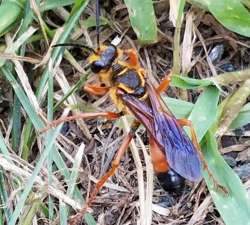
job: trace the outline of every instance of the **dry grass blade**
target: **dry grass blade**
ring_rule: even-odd
[[[40,63],[40,60],[34,58],[22,56],[20,56],[8,53],[0,53],[0,59],[11,60],[15,60],[23,62],[27,62],[32,64],[36,64]]]
[[[138,149],[135,144],[134,140],[132,140],[130,144],[130,147],[135,164],[138,178],[137,182],[138,182],[139,199],[140,211],[140,224],[142,225],[146,225],[146,219],[145,221],[146,216],[145,211],[145,193],[144,184],[143,171],[142,164],[140,158]],[[128,122],[125,117],[122,117],[122,120],[124,124],[126,132],[129,132],[130,128],[129,127]]]
[[[55,78],[58,83],[60,86],[64,94],[67,94],[70,89],[70,86],[62,70],[61,70],[57,67],[56,66],[55,74]],[[90,139],[91,139],[91,135],[88,128],[83,120],[80,119],[76,121],[78,125],[83,131],[86,136]],[[75,94],[71,94],[73,95],[69,96],[67,100],[69,104],[70,105],[74,106],[77,105],[77,100]],[[77,109],[75,109],[74,108],[73,113],[75,113],[76,114],[81,112]]]
[[[207,47],[206,46],[205,41],[202,35],[196,26],[194,26],[195,31],[199,39],[202,44],[203,48],[204,49],[207,61],[209,67],[213,76],[216,76],[217,74],[216,70],[213,64],[208,55]]]
[[[236,117],[245,103],[250,94],[250,80],[246,80],[242,85],[229,99],[225,106],[224,105],[222,116],[219,123],[220,125],[216,133],[217,136],[221,136],[228,130],[230,125],[232,122]]]
[[[210,80],[216,84],[214,85],[221,85],[221,86],[225,85],[229,85],[233,83],[238,83],[250,79],[250,69],[247,69],[243,70],[232,72],[225,73],[218,75],[207,78],[207,80]]]
[[[49,45],[49,43],[47,34],[45,30],[45,24],[40,13],[40,11],[37,5],[36,1],[32,0],[30,0],[30,5],[36,15],[37,15],[40,25],[42,31],[48,47]]]
[[[146,182],[145,201],[145,221],[146,225],[151,225],[152,223],[152,205],[153,187],[153,180],[154,174],[153,167],[150,156],[147,151],[146,148],[141,139],[138,135],[136,135],[137,139],[138,140],[142,150],[144,156],[146,167]]]
[[[212,203],[212,199],[211,196],[207,196],[199,206],[196,210],[187,224],[188,225],[194,225],[202,221],[204,221],[205,218],[209,207]]]
[[[178,14],[178,10],[180,2],[180,0],[170,0],[169,3],[170,7],[169,14],[169,19],[173,24],[175,28],[176,26],[176,22]]]
[[[239,152],[244,151],[248,149],[250,145],[250,140],[246,141],[244,144],[240,144],[234,145],[220,149],[220,151],[223,155],[224,154],[232,152]]]
[[[35,183],[38,189],[42,190],[42,191],[46,190],[44,187],[47,186],[48,193],[46,194],[50,194],[52,195],[58,199],[62,200],[64,202],[69,205],[73,208],[77,210],[81,209],[81,208],[80,204],[75,201],[68,196],[67,194],[60,190],[61,187],[52,186],[52,185],[47,185],[47,182],[43,180],[40,176],[37,176],[35,179]],[[15,175],[19,177],[22,177],[26,179],[31,177],[31,171],[30,171],[24,168],[26,167],[24,165],[22,169],[20,165],[15,165],[8,160],[6,159],[0,154],[0,164],[2,168],[6,171],[10,172]],[[53,185],[58,184],[59,184],[59,181],[55,182],[54,181]],[[21,160],[19,163],[22,165]],[[15,161],[17,160],[16,158]]]
[[[196,38],[195,33],[193,28],[193,24],[194,16],[192,12],[192,11],[186,14],[186,22],[184,35],[182,45],[182,61],[181,59],[182,67],[182,72],[186,74],[188,74],[193,66],[196,62],[194,60],[192,63],[192,58],[194,45]]]
[[[47,52],[43,57],[41,61],[38,65],[36,65],[34,69],[36,69],[38,67],[43,66],[47,64],[48,64],[48,63],[50,59],[53,47],[53,45],[55,45],[62,34],[64,30],[64,28],[61,28],[57,29],[52,41],[51,42],[51,43]]]
[[[170,215],[170,213],[171,213],[169,209],[156,204],[152,204],[152,210],[157,213],[161,215],[166,216],[166,217]]]
[[[17,73],[23,87],[30,101],[33,105],[36,111],[39,115],[41,115],[43,114],[43,110],[40,107],[37,98],[34,93],[30,85],[29,79],[28,79],[27,75],[24,70],[23,67],[19,61],[14,60],[15,67],[16,73]]]

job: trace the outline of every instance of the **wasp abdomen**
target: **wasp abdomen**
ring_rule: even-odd
[[[169,191],[177,191],[181,190],[184,185],[185,181],[185,179],[173,170],[171,169],[167,170],[169,171],[158,173],[156,174],[158,178],[160,184],[164,190]]]

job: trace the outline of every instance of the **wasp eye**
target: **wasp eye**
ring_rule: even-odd
[[[90,66],[92,72],[94,73],[98,73],[103,69],[104,69],[105,66],[104,65],[102,61],[95,61],[91,64],[91,68]]]

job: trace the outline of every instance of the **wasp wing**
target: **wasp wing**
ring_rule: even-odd
[[[147,88],[149,96],[152,112],[154,120],[155,132],[155,137],[162,146],[164,146],[164,150],[170,167],[182,176],[191,181],[198,181],[201,177],[201,163],[198,154],[197,150],[188,136],[181,126],[179,124],[175,117],[169,115],[162,109],[163,107],[159,99],[160,97],[156,92],[154,88],[149,84],[147,84]]]
[[[124,102],[126,102],[127,107],[131,110],[135,117],[142,123],[143,123],[147,130],[159,145],[159,146],[165,154],[168,162],[169,166],[179,174],[185,178],[191,181],[198,181],[201,177],[201,164],[196,150],[193,144],[185,132],[174,117],[171,116],[164,112],[154,89],[150,86],[147,87],[149,95],[150,105],[130,95],[124,95],[122,98]]]

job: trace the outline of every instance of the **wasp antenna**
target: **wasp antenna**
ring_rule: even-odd
[[[99,0],[96,0],[96,29],[97,41],[97,45],[99,51],[100,48],[100,7]]]
[[[51,46],[53,47],[68,46],[76,47],[89,50],[90,51],[96,54],[95,50],[92,48],[88,46],[80,44],[70,43],[62,43],[60,44],[56,44]]]

